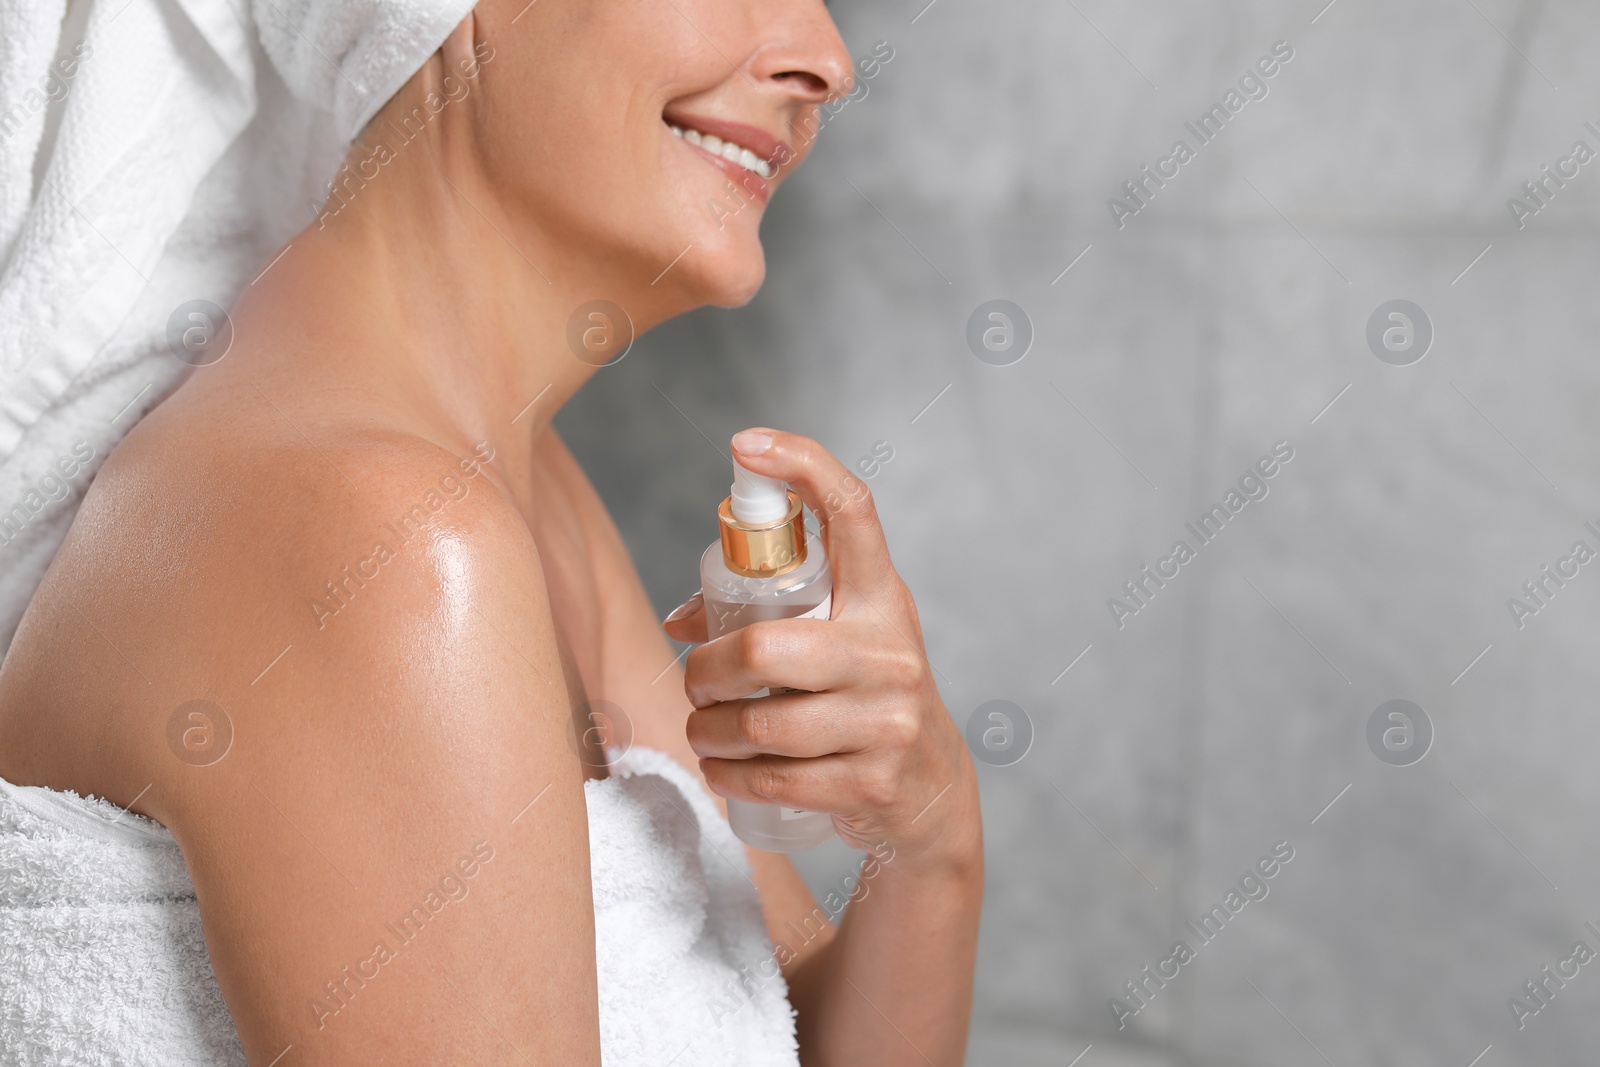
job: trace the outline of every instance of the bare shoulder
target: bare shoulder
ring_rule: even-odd
[[[284,708],[317,708],[335,691],[340,713],[317,719],[327,729],[395,716],[394,698],[424,675],[438,700],[460,696],[466,678],[502,667],[527,674],[553,704],[564,703],[564,686],[540,561],[533,537],[487,467],[495,452],[488,443],[450,448],[403,429],[359,423],[315,425],[307,414],[275,408],[256,425],[219,426],[213,417],[172,428],[142,427],[108,458],[57,560],[49,591],[80,630],[93,631],[108,669],[103,692],[125,707],[131,699],[156,709],[197,698],[242,709],[262,705],[273,724],[303,716]],[[138,724],[146,716],[122,712],[118,718]]]
[[[353,425],[313,428],[309,437],[285,416],[258,426],[139,427],[111,456],[98,476],[61,554],[76,565],[114,557],[120,571],[150,594],[179,596],[195,585],[260,593],[268,613],[294,603],[320,633],[402,560],[427,569],[447,546],[481,561],[530,553],[533,542],[514,507],[486,471],[495,450],[486,442],[453,449],[398,428]]]
[[[296,426],[284,413],[261,406],[247,416],[230,409],[151,418],[136,428],[103,465],[18,632],[0,676],[0,730],[17,717],[16,705],[52,711],[46,718],[112,715],[118,723],[142,720],[139,709],[173,699],[286,686],[310,670],[349,663],[355,654],[380,655],[404,640],[405,617],[434,613],[469,590],[537,600],[543,593],[537,554],[524,522],[484,470],[490,446],[451,449],[399,430],[366,426]]]
[[[269,1062],[291,1043],[299,1062],[487,1060],[504,1051],[496,1033],[454,1024],[476,1007],[517,1047],[541,1061],[599,1063],[583,769],[571,745],[570,707],[535,545],[516,511],[484,474],[481,456],[393,432],[297,435],[261,428],[254,438],[227,432],[200,449],[184,435],[134,435],[105,466],[18,638],[20,659],[4,685],[53,700],[85,721],[126,780],[99,790],[165,822],[181,844],[195,886],[215,973],[252,1062]],[[89,666],[73,694],[50,682],[51,663],[67,658]]]

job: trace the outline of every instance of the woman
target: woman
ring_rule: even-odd
[[[815,106],[850,87],[851,62],[820,0],[730,0],[573,4],[483,0],[375,116],[350,158],[367,162],[375,134],[404,129],[411,136],[357,173],[238,301],[227,358],[203,366],[130,433],[101,469],[0,670],[0,779],[102,797],[171,831],[192,881],[216,982],[250,1064],[601,1062],[605,1013],[639,1021],[638,1062],[766,1060],[708,1013],[694,1048],[650,1049],[651,1003],[611,1004],[597,951],[588,781],[608,776],[585,709],[600,699],[627,709],[636,746],[669,754],[714,795],[830,812],[843,839],[881,859],[838,927],[801,941],[789,931],[816,928],[814,901],[786,856],[750,851],[747,868],[782,967],[804,1064],[958,1063],[963,1058],[982,879],[981,831],[971,762],[933,684],[911,598],[892,567],[868,492],[813,440],[761,427],[733,438],[740,463],[791,484],[824,523],[835,579],[832,619],[757,624],[691,651],[680,676],[621,540],[596,494],[549,422],[596,367],[566,343],[574,307],[610,300],[641,330],[692,307],[744,304],[764,278],[758,228],[766,199],[802,159]],[[375,972],[371,945],[444,872],[471,897],[432,915],[426,935]],[[173,756],[174,711],[194,705],[227,722],[232,744],[209,766]],[[705,642],[705,620],[695,599],[667,619],[671,637]],[[706,134],[748,149],[756,159],[713,157]],[[367,981],[318,1001],[355,962]],[[806,692],[741,700],[766,685]],[[617,1037],[606,1062],[636,1062]],[[378,554],[383,529],[405,534]]]

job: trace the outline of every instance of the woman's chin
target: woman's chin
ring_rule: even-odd
[[[698,304],[729,308],[741,307],[752,300],[763,284],[766,271],[765,259],[758,240],[751,248],[727,249],[703,257],[686,279],[689,289],[696,294]]]

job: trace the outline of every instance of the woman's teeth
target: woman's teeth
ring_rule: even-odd
[[[669,128],[673,134],[711,153],[741,166],[765,179],[770,179],[776,172],[773,166],[748,149],[729,141],[725,141],[714,135],[702,134],[698,131],[669,124]]]

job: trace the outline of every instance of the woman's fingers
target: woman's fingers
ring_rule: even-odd
[[[754,623],[691,650],[685,664],[685,691],[695,708],[746,697],[763,687],[783,687],[815,692],[841,688],[867,679],[874,648],[855,637],[853,624],[845,620],[781,619]]]
[[[865,750],[879,744],[891,744],[907,731],[888,710],[872,707],[859,699],[826,693],[795,692],[726,701],[692,712],[687,721],[687,739],[700,757],[743,760],[763,754],[807,758]]]
[[[802,759],[770,755],[741,759],[702,758],[698,765],[711,791],[727,798],[762,804],[773,804],[833,814],[849,814],[865,810],[884,810],[905,799],[904,794],[917,783],[900,774],[892,761],[854,754]]]
[[[826,547],[835,579],[835,601],[849,601],[856,593],[870,595],[886,582],[897,580],[871,494],[866,484],[812,438],[768,428],[754,428],[735,435],[732,440],[736,460],[751,471],[787,481],[824,526]]]
[[[675,640],[688,643],[703,644],[708,640],[707,618],[704,608],[703,594],[698,592],[670,613],[663,621],[663,627],[668,636]]]

